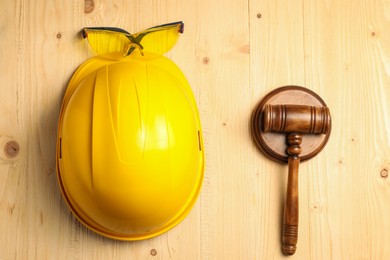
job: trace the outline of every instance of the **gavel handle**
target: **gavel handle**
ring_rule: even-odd
[[[287,152],[289,154],[288,161],[288,180],[287,193],[285,205],[282,232],[282,250],[285,255],[291,255],[295,253],[298,236],[299,205],[298,186],[298,176],[300,159],[299,155],[301,151],[300,145],[302,140],[302,136],[298,134],[289,134],[287,137],[287,141],[290,146],[288,147]]]
[[[282,250],[285,255],[290,255],[294,254],[296,250],[296,246],[298,238],[298,228],[299,208],[298,185],[298,171],[300,159],[298,156],[293,157],[291,155],[288,160],[289,165],[288,176],[288,181],[287,194],[284,212],[284,216],[282,232],[282,243],[283,245]]]

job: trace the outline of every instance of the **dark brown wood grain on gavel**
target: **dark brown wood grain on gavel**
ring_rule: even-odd
[[[287,150],[289,170],[288,171],[288,183],[282,231],[282,249],[284,254],[291,255],[295,253],[298,236],[299,202],[298,195],[298,172],[300,160],[302,138],[302,134],[325,134],[329,133],[331,125],[330,120],[330,113],[328,107],[320,107],[301,105],[265,105],[262,114],[262,131],[267,132],[286,133]]]
[[[325,134],[329,132],[330,126],[330,113],[328,107],[320,107],[300,105],[264,105],[262,127],[264,132],[290,133],[313,134]]]

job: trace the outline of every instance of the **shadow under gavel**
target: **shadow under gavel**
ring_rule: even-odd
[[[302,151],[301,146],[303,135],[314,134],[329,134],[331,126],[331,119],[328,107],[320,107],[300,105],[285,105],[265,105],[263,110],[262,121],[261,123],[263,132],[267,132],[282,133],[286,134],[287,148],[286,152],[288,156],[288,181],[286,201],[285,205],[282,232],[282,250],[285,255],[291,255],[295,253],[298,236],[299,201],[298,196],[298,172],[300,160],[300,155]]]

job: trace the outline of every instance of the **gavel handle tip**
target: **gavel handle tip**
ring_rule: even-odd
[[[296,250],[296,246],[290,245],[283,245],[282,250],[284,255],[292,255],[294,254]]]
[[[282,235],[282,248],[283,254],[288,255],[293,255],[295,252],[297,248],[296,246],[298,237],[298,226],[296,225],[283,224]]]

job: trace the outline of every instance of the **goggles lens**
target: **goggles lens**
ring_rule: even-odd
[[[131,34],[125,30],[113,27],[87,27],[82,30],[83,37],[88,39],[88,41],[93,50],[98,54],[103,54],[113,52],[121,52],[125,56],[130,54],[134,49],[138,49],[157,54],[163,54],[170,50],[177,42],[180,33],[183,33],[184,25],[182,22],[174,22],[176,23],[171,23],[149,28],[144,31],[135,34]],[[138,45],[138,48],[134,47]]]

